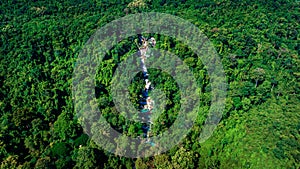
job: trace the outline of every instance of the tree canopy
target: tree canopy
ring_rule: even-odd
[[[153,168],[300,168],[300,69],[300,28],[300,3],[296,0],[263,1],[253,0],[234,1],[224,0],[204,0],[200,1],[186,0],[115,0],[111,1],[99,0],[74,1],[70,0],[39,1],[10,0],[0,4],[0,45],[0,150],[1,168]],[[97,29],[110,22],[121,17],[140,12],[160,12],[174,15],[189,21],[195,25],[209,38],[218,53],[224,68],[228,90],[226,100],[226,106],[219,124],[211,137],[203,143],[199,142],[198,138],[213,98],[207,69],[199,57],[185,44],[173,38],[160,34],[150,35],[156,38],[156,47],[176,54],[190,69],[198,82],[201,103],[195,125],[181,143],[164,153],[153,157],[133,159],[117,156],[103,149],[92,140],[79,123],[74,110],[72,94],[72,75],[79,53],[90,37]],[[105,59],[101,63],[95,76],[95,91],[98,105],[104,117],[115,130],[127,136],[136,137],[143,135],[142,124],[126,118],[122,113],[117,111],[112,98],[110,85],[117,66],[129,56],[137,51],[135,40],[139,36],[133,36],[121,41],[105,54]],[[157,123],[151,129],[152,135],[158,135],[168,129],[176,120],[180,106],[180,92],[175,80],[167,73],[154,69],[149,69],[150,80],[156,88],[164,92],[166,100],[165,109],[158,113]],[[138,72],[128,88],[131,102],[137,107],[142,87],[142,75]]]

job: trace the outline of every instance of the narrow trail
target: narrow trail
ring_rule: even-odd
[[[155,143],[151,141],[150,136],[152,122],[151,120],[151,116],[154,104],[154,101],[149,97],[149,93],[153,88],[150,81],[148,80],[149,76],[146,65],[145,63],[148,57],[150,57],[149,50],[150,47],[154,47],[156,43],[155,39],[152,37],[149,39],[144,38],[142,35],[139,35],[139,44],[137,44],[139,49],[139,54],[141,61],[141,67],[143,75],[143,78],[145,82],[145,86],[143,90],[142,91],[142,97],[139,101],[139,102],[141,109],[140,111],[142,119],[147,122],[142,126],[142,129],[144,134],[144,138],[148,138],[147,139],[146,143],[148,143],[152,146],[155,146]]]

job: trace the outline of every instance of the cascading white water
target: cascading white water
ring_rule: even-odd
[[[142,99],[139,103],[142,108],[143,109],[139,112],[143,114],[142,118],[146,118],[147,119],[143,119],[147,121],[147,125],[142,127],[144,133],[144,137],[148,138],[147,139],[147,142],[151,144],[153,146],[156,144],[152,142],[151,141],[149,135],[150,135],[151,127],[152,122],[150,118],[153,108],[154,102],[149,96],[148,93],[152,88],[151,83],[148,78],[149,75],[147,69],[145,62],[148,56],[149,57],[150,57],[149,52],[149,44],[153,47],[154,47],[156,43],[154,38],[152,36],[149,40],[149,43],[144,37],[140,36],[139,38],[141,47],[139,47],[139,51],[141,60],[141,65],[143,76],[145,82],[145,86],[143,92],[142,90],[143,101]]]

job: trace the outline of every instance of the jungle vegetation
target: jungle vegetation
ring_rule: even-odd
[[[133,168],[207,168],[300,168],[300,57],[300,2],[296,0],[259,1],[255,0],[204,0],[200,1],[188,0],[83,0],[26,1],[22,0],[9,0],[0,4],[0,112],[0,150],[1,168]],[[72,97],[72,74],[79,53],[89,38],[100,27],[114,20],[130,14],[152,11],[171,14],[187,20],[197,26],[210,40],[216,48],[225,70],[228,87],[225,109],[219,124],[211,137],[204,144],[197,141],[205,117],[199,117],[193,129],[181,143],[165,153],[153,157],[132,159],[118,156],[104,150],[92,141],[83,130],[75,115]],[[115,110],[109,90],[113,72],[117,66],[128,54],[136,52],[137,48],[134,42],[135,36],[122,41],[107,53],[105,60],[101,63],[95,77],[96,83],[95,90],[99,107],[107,120],[116,130],[134,138],[141,133],[140,123],[129,122]],[[156,39],[158,48],[175,53],[189,66],[201,88],[201,111],[207,112],[210,105],[210,93],[209,76],[199,57],[191,52],[189,48],[176,40],[163,35],[153,35]],[[154,69],[150,69],[154,85],[165,92],[167,99],[167,109],[158,120],[160,124],[153,129],[153,133],[161,133],[175,121],[179,102],[179,92],[175,82],[169,75]],[[142,87],[140,82],[141,78],[137,75],[128,89],[133,104],[137,104],[138,96]]]

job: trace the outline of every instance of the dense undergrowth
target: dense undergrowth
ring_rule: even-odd
[[[189,0],[174,1],[162,0],[145,1],[142,7],[126,8],[131,0],[117,1],[74,1],[28,2],[21,0],[11,0],[0,5],[0,45],[0,114],[0,148],[1,168],[132,168],[135,164],[135,168],[300,168],[300,158],[300,89],[299,80],[300,28],[300,4],[296,1],[229,1],[225,0],[196,2]],[[228,89],[225,110],[221,121],[211,138],[200,144],[197,140],[204,117],[199,117],[197,124],[181,144],[173,148],[166,153],[149,158],[133,159],[115,156],[101,149],[84,133],[75,116],[72,98],[72,73],[78,54],[91,35],[100,27],[125,15],[142,11],[147,12],[152,11],[166,13],[178,16],[187,20],[199,27],[214,45],[222,61],[226,74]],[[136,136],[141,133],[139,124],[128,122],[114,110],[109,88],[113,72],[118,64],[127,54],[137,51],[133,38],[123,41],[109,52],[106,59],[100,66],[96,78],[96,93],[100,107],[105,117],[115,129],[131,136]],[[210,104],[210,94],[209,77],[197,55],[192,54],[187,47],[163,35],[154,35],[157,39],[157,48],[165,49],[176,53],[191,68],[201,87],[202,95],[201,111],[207,112]],[[175,110],[179,100],[176,85],[172,79],[156,70],[150,70],[154,77],[160,76],[151,80],[160,88],[164,90],[168,99],[167,110],[159,120],[161,125],[154,128],[154,133],[158,133],[171,124],[177,116]],[[140,87],[138,76],[129,88],[132,102],[136,103]]]

